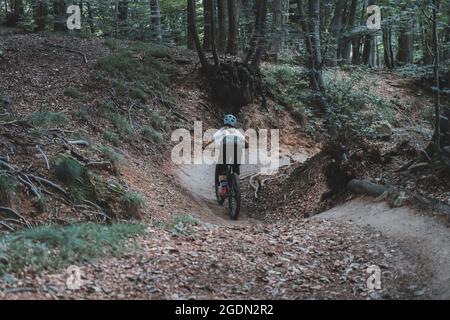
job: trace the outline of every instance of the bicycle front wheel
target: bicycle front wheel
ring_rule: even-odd
[[[233,220],[237,220],[238,216],[240,212],[241,202],[241,201],[240,178],[238,174],[233,172],[231,181],[229,181],[229,209],[230,215]]]

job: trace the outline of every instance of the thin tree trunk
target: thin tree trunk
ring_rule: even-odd
[[[436,89],[437,90],[435,98],[435,141],[439,154],[441,150],[441,135],[440,124],[441,120],[440,113],[440,90],[439,67],[440,62],[439,49],[438,28],[437,26],[438,22],[437,13],[439,9],[439,0],[433,0],[433,35],[434,57],[434,73]]]
[[[351,63],[351,59],[352,39],[350,36],[347,35],[343,37],[342,44],[341,57],[347,64]],[[348,32],[355,26],[355,21],[357,5],[357,0],[351,0],[351,4],[345,31]]]
[[[62,32],[66,30],[65,19],[65,14],[66,16],[65,9],[66,11],[65,1],[63,0],[57,0],[53,1],[53,8],[54,24],[54,28],[53,28],[55,32]]]
[[[193,2],[194,9],[193,7],[194,15],[189,14],[189,12],[187,12],[187,48],[191,50],[195,49],[195,36],[192,31],[192,28],[190,27],[192,24],[196,24],[196,16],[195,14],[196,10],[195,5],[196,7],[196,1]],[[194,21],[189,20],[191,19],[194,19]]]
[[[363,52],[363,63],[364,65],[368,65],[371,67],[375,67],[376,55],[376,43],[375,34],[371,31],[369,34],[365,36]],[[368,6],[373,5],[375,5],[375,0],[369,0],[368,5]]]
[[[357,65],[361,63],[361,47],[363,38],[360,36],[356,36],[358,37],[355,37],[352,43],[353,50],[352,57],[352,64]],[[366,10],[366,1],[364,0],[362,4],[362,12],[360,21],[360,25],[364,25],[367,16],[365,12]]]
[[[224,53],[226,51],[227,41],[227,0],[218,0],[217,4],[218,18],[218,50],[220,53]]]
[[[267,42],[266,37],[266,30],[267,8],[267,1],[263,0],[258,0],[261,1],[260,7],[258,27],[258,42],[256,50],[255,55],[253,58],[252,63],[253,67],[258,68],[259,68],[262,56],[266,49]]]
[[[161,18],[160,5],[159,0],[152,0],[150,1],[151,11],[151,18],[152,36],[152,40],[157,42],[161,42],[162,40]]]
[[[343,23],[343,19],[346,0],[336,0],[336,6],[333,17],[330,27],[330,33],[332,36],[331,51],[330,49],[331,62],[332,67],[337,65],[337,61],[339,49],[339,46],[341,42],[341,35]]]
[[[220,61],[218,55],[216,44],[216,35],[215,24],[216,26],[215,19],[215,12],[214,7],[215,9],[215,0],[208,0],[212,9],[211,11],[210,9],[210,15],[211,35],[211,45],[215,67],[218,68],[220,65]]]
[[[271,37],[272,41],[271,46],[271,51],[276,54],[279,52],[281,46],[282,40],[282,22],[283,4],[283,0],[273,0],[272,7],[273,18],[272,21],[272,33]]]
[[[433,64],[433,54],[432,47],[433,45],[430,46],[428,39],[433,38],[432,31],[430,35],[430,33],[427,29],[424,22],[423,24],[422,22],[422,39],[423,61],[422,61],[424,65],[429,65]]]
[[[203,10],[204,20],[203,43],[203,49],[206,50],[211,50],[211,39],[212,35],[211,28],[212,30],[211,21],[211,12],[215,13],[214,12],[211,6],[211,1],[209,0],[203,0],[203,4],[204,12]]]
[[[307,51],[307,54],[312,57],[312,47],[311,34],[309,28],[304,11],[303,6],[303,1],[301,0],[297,0],[298,19],[299,21],[298,22],[301,28],[305,42],[305,46]],[[311,62],[309,66],[311,69],[312,67],[312,59],[309,59]],[[311,81],[311,84],[316,83],[313,81]],[[318,86],[316,89],[318,90]]]
[[[254,31],[250,43],[250,45],[245,58],[244,63],[249,63],[251,60],[253,65],[258,66],[263,52],[264,51],[266,42],[265,42],[267,7],[267,2],[263,0],[257,0],[256,5]]]
[[[414,24],[412,19],[408,15],[403,22],[401,20],[400,27],[398,38],[398,45],[397,60],[398,64],[413,64],[413,54],[414,46],[413,42]],[[407,8],[404,4],[401,8],[402,10],[406,10]]]
[[[395,66],[394,67],[394,62],[391,57],[392,52],[391,35],[392,32],[390,27],[388,27],[384,29],[382,34],[383,38],[383,46],[384,62],[385,66],[389,69],[393,69]]]
[[[117,19],[119,31],[119,34],[126,37],[128,34],[128,8],[129,10],[128,4],[128,0],[120,0],[117,5]]]
[[[193,36],[195,45],[199,58],[201,64],[203,69],[207,71],[209,70],[211,66],[208,61],[202,47],[198,34],[196,24],[196,19],[195,0],[187,0],[187,9],[188,17],[190,32]]]
[[[236,55],[238,52],[238,43],[237,39],[238,29],[238,22],[237,5],[237,1],[235,0],[228,0],[228,36],[227,53],[231,54],[232,55]]]
[[[46,26],[46,23],[48,12],[47,4],[45,0],[40,0],[34,4],[33,8],[34,18],[36,25],[35,31],[44,31]]]
[[[407,28],[402,28],[400,31],[398,38],[398,47],[397,60],[399,64],[412,64],[413,62],[413,38],[411,26]]]
[[[312,70],[314,81],[316,82],[316,86],[322,94],[325,94],[325,85],[322,73],[322,60],[320,44],[320,0],[308,0],[309,19],[309,29],[311,33],[312,64]]]
[[[88,20],[89,25],[91,34],[95,34],[94,21],[93,17],[93,13],[92,4],[91,5],[92,0],[88,0],[87,2]]]

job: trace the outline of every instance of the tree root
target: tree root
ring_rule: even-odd
[[[20,223],[28,228],[31,228],[31,224],[22,216],[18,213],[12,209],[7,207],[0,207],[0,213],[3,213],[13,218],[17,218]]]
[[[234,61],[222,62],[219,67],[215,68],[207,74],[207,78],[211,81],[211,87],[214,99],[228,112],[238,114],[242,107],[252,102],[257,96],[261,97],[263,107],[267,110],[267,103],[264,94],[264,88],[262,79],[260,73],[250,65]]]

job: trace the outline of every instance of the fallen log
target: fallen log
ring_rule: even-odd
[[[384,192],[389,191],[393,191],[393,188],[388,187],[376,184],[366,180],[360,180],[354,179],[349,182],[347,186],[350,191],[356,194],[363,194],[368,195],[373,197],[377,197],[383,194]]]
[[[353,193],[361,195],[368,195],[377,198],[385,194],[386,194],[395,199],[390,199],[392,203],[389,204],[396,208],[395,201],[400,196],[407,200],[407,202],[422,210],[431,211],[438,213],[447,217],[450,223],[450,206],[441,201],[417,194],[418,193],[412,192],[400,191],[391,186],[384,186],[365,180],[352,179],[348,184],[347,189]],[[399,207],[404,205],[403,202]]]

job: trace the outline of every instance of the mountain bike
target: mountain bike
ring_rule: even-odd
[[[225,196],[221,196],[219,192],[220,187],[219,174],[216,167],[215,178],[215,192],[217,201],[219,205],[223,205],[226,199],[228,199],[228,209],[231,219],[237,220],[238,216],[240,212],[241,204],[240,176],[239,175],[239,165],[226,164],[227,188],[227,192]]]

